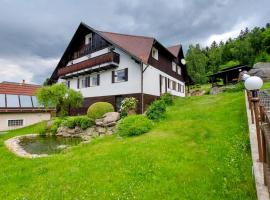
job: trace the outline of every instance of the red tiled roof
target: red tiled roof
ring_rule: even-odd
[[[176,57],[177,57],[179,52],[181,48],[181,45],[179,44],[177,45],[176,45],[168,47],[166,48]]]
[[[0,82],[0,94],[6,94],[23,95],[34,96],[36,91],[42,86],[36,85],[21,83],[6,82],[2,82],[1,84]]]
[[[138,36],[122,34],[109,32],[98,31],[101,35],[110,40],[117,45],[124,49],[129,53],[135,56],[140,59],[144,62],[147,63],[151,50],[154,40],[154,38],[142,36]]]

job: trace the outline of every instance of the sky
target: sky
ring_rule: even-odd
[[[100,30],[155,37],[159,41],[166,46],[182,43],[185,52],[189,45],[199,43],[203,46],[211,44],[214,40],[218,42],[222,40],[225,41],[230,37],[236,37],[239,33],[241,29],[250,28],[257,26],[261,27],[270,21],[270,0],[109,0],[29,0],[25,1],[21,0],[0,0],[0,82],[5,81],[21,82],[23,79],[30,83],[42,84],[52,73],[80,22],[83,22],[96,29]]]

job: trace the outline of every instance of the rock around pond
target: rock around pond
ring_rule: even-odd
[[[8,149],[17,155],[21,157],[31,158],[42,157],[49,156],[47,155],[59,153],[65,149],[71,147],[80,143],[84,140],[80,138],[68,138],[53,136],[42,136],[34,134],[31,134],[29,135],[18,136],[7,140],[7,141],[4,142]]]

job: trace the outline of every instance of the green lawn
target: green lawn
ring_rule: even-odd
[[[169,108],[165,119],[150,132],[142,136],[124,139],[114,136],[97,139],[90,143],[77,146],[67,152],[49,157],[30,160],[16,157],[5,148],[3,142],[8,138],[18,135],[34,132],[35,127],[30,127],[0,135],[0,199],[6,200],[11,199],[31,199],[35,200],[50,199],[103,199],[197,199],[201,200],[210,199],[216,200],[225,199],[235,199],[240,200],[257,199],[252,175],[247,123],[244,102],[244,97],[242,93],[225,93],[213,96],[207,95],[203,96],[178,99],[173,107]]]

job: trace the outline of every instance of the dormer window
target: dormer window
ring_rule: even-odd
[[[179,66],[177,66],[177,74],[181,75],[181,67]]]
[[[158,50],[157,49],[153,47],[152,50],[152,57],[157,60],[158,60]]]
[[[172,62],[172,71],[176,72],[176,63],[174,62]]]
[[[92,42],[92,33],[91,33],[85,36],[85,45],[89,45],[90,44],[91,46]]]

